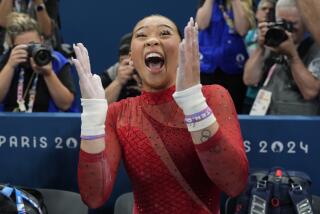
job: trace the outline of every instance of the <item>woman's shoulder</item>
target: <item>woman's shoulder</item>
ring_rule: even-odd
[[[214,85],[204,86],[203,89],[203,93],[209,106],[214,109],[218,109],[225,108],[229,107],[233,105],[233,102],[231,97],[227,89],[220,85],[216,84]]]
[[[222,86],[217,84],[212,84],[214,85],[205,85],[202,90],[205,97],[206,97],[207,101],[217,101],[221,100],[230,99],[230,95],[227,89]]]
[[[204,85],[202,89],[203,92],[206,97],[207,93],[209,95],[219,94],[223,94],[228,93],[227,89],[226,89],[222,86],[218,84],[215,84],[211,85]]]

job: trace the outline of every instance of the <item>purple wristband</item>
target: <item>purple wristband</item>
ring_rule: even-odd
[[[210,107],[208,107],[203,110],[194,114],[185,116],[185,120],[186,124],[191,124],[196,123],[205,119],[211,115],[212,113],[212,111]]]
[[[86,136],[80,136],[81,140],[93,140],[105,137],[105,134],[101,134],[101,135]]]

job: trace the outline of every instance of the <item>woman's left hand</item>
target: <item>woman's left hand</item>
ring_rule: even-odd
[[[191,17],[190,20],[184,30],[184,38],[180,44],[179,49],[179,63],[177,71],[176,86],[176,91],[181,91],[191,87],[200,83],[200,66],[198,38],[198,26]]]

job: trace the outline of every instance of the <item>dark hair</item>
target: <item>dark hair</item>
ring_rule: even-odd
[[[130,51],[131,40],[132,38],[132,33],[128,33],[124,35],[123,35],[120,40],[119,51],[119,56],[128,55]]]
[[[166,19],[167,19],[173,23],[177,30],[179,36],[181,40],[183,39],[183,35],[178,27],[174,21],[167,17],[163,15],[159,14],[153,14],[146,16],[138,21],[139,22],[135,25],[134,29],[138,23],[143,20],[147,18],[156,16],[165,18]]]

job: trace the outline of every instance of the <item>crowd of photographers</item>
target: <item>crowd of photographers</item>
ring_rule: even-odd
[[[232,75],[241,74],[241,79],[247,87],[246,94],[240,102],[241,109],[239,113],[239,102],[241,88],[237,87],[238,92],[236,100],[233,95],[234,101],[238,107],[238,113],[254,115],[265,115],[269,114],[278,115],[319,115],[320,111],[319,99],[320,83],[319,79],[320,71],[320,50],[306,29],[296,0],[259,0],[255,11],[256,25],[250,29],[244,27],[236,23],[241,13],[244,19],[250,20],[250,14],[246,8],[249,3],[241,0],[242,4],[236,5],[237,0],[231,1],[206,0],[202,9],[207,5],[207,13],[212,15],[207,28],[200,32],[200,51],[204,57],[201,61],[203,66],[201,72],[207,73],[206,65],[210,62],[213,69],[212,74],[219,73],[222,67],[225,74]],[[213,54],[209,52],[210,48],[206,40],[202,41],[201,33],[203,33],[210,28],[218,28],[224,25],[219,22],[219,19],[225,23],[223,28],[229,30],[220,34],[224,37],[219,39],[219,43],[215,43],[211,44],[213,50],[222,49],[217,55]],[[241,41],[233,40],[237,36],[241,36],[246,46],[249,57],[242,64],[243,54]],[[229,10],[220,12],[222,7],[228,8],[228,2],[232,2]],[[211,36],[214,40],[218,34],[212,34]],[[238,68],[238,73],[234,73],[235,68]],[[226,36],[230,37],[224,42]],[[223,62],[219,57],[223,56]],[[233,33],[233,38],[229,35]],[[229,67],[234,64],[234,68]],[[246,30],[245,35],[243,30]]]
[[[249,58],[246,63],[244,71],[244,83],[250,87],[252,107],[249,112],[253,115],[263,115],[268,114],[285,115],[319,115],[320,110],[319,99],[320,83],[319,79],[320,75],[320,51],[319,47],[307,31],[303,22],[302,17],[298,9],[296,1],[292,0],[279,0],[275,5],[275,10],[272,9],[274,4],[267,0],[261,0],[257,12],[257,35],[256,40],[257,46],[252,50]],[[266,17],[258,17],[260,12]],[[269,12],[263,14],[263,11]]]
[[[196,19],[199,25],[199,42],[201,66],[201,84],[220,84],[229,90],[239,114],[263,115],[272,114],[281,115],[285,114],[296,115],[318,115],[320,111],[319,99],[320,83],[320,50],[306,29],[302,17],[308,17],[299,10],[296,0],[200,0],[196,15]],[[0,103],[3,111],[35,112],[54,112],[58,111],[75,112],[79,110],[75,103],[76,92],[71,72],[70,56],[72,51],[63,48],[59,28],[58,0],[34,0],[30,1],[0,0],[0,38],[2,54],[0,58]],[[120,40],[119,55],[119,62],[100,74],[106,92],[106,96],[110,102],[139,94],[141,85],[137,74],[128,62],[131,35],[127,34]]]

